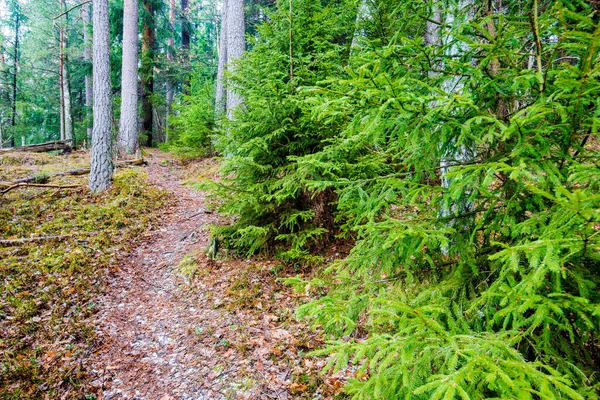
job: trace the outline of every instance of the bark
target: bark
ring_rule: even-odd
[[[45,152],[57,150],[66,150],[70,148],[70,144],[65,141],[57,141],[53,142],[48,142],[44,143],[25,146],[8,148],[6,149],[0,149],[0,154],[12,152],[34,152],[36,153],[41,152]]]
[[[139,146],[138,141],[138,111],[137,107],[138,101],[137,79],[138,57],[138,4],[137,0],[124,0],[124,9],[123,40],[122,74],[121,112],[118,148],[120,154],[125,153],[131,155],[135,154]]]
[[[176,8],[175,0],[169,0],[169,22],[170,32],[168,41],[167,54],[168,65],[167,69],[168,75],[166,85],[166,101],[167,105],[166,116],[166,132],[165,141],[169,141],[169,134],[171,129],[169,121],[175,92],[173,78],[170,70],[173,64],[174,60],[173,52],[174,48],[175,22],[175,6]]]
[[[182,25],[181,30],[181,34],[182,48],[184,59],[184,68],[187,70],[190,63],[190,26],[188,12],[189,14],[188,8],[189,0],[181,0]],[[189,94],[189,85],[190,83],[189,74],[185,74],[183,85],[183,90],[185,94]]]
[[[216,118],[220,118],[226,111],[226,93],[224,81],[227,62],[227,8],[228,0],[224,0],[221,18],[221,23],[218,52],[218,66],[216,86],[216,99],[215,108]]]
[[[142,99],[142,126],[143,132],[146,137],[146,146],[152,147],[153,132],[153,111],[152,98],[154,87],[154,60],[155,56],[154,52],[155,42],[155,16],[153,4],[151,0],[143,0],[146,13],[144,20],[144,24],[142,42],[142,62],[141,73]]]
[[[60,18],[65,18],[64,22],[61,22],[60,31],[60,64],[61,68],[60,73],[61,78],[62,110],[64,125],[64,140],[73,141],[74,137],[71,96],[70,89],[70,80],[68,68],[68,14],[66,14]],[[61,12],[66,11],[66,4],[65,0],[60,0]]]
[[[111,95],[109,45],[108,0],[93,0],[93,85],[94,89],[93,110],[94,121],[93,126],[91,160],[89,184],[91,192],[102,192],[109,188],[112,182],[113,169],[111,136],[112,124]]]
[[[452,184],[452,180],[447,176],[452,164],[468,162],[476,158],[476,149],[466,144],[459,144],[453,136],[447,143],[439,144],[443,147],[440,161],[441,183],[446,192]],[[455,4],[450,4],[444,18],[439,17],[449,29],[453,29],[460,23],[473,18],[473,0],[460,0]],[[456,41],[451,30],[442,38],[439,32],[440,27],[432,28],[437,24],[427,23],[432,30],[430,39],[433,46],[441,46],[448,43],[444,50],[444,56],[450,58],[457,56],[467,49],[467,43]],[[453,202],[449,208],[441,206],[440,217],[448,217],[453,214],[459,213],[463,214],[473,210],[473,204],[467,200],[470,190],[466,188],[464,198]],[[462,93],[465,79],[459,75],[445,78],[441,85],[443,90],[449,96]],[[461,226],[456,226],[456,221],[449,224],[457,229],[464,227],[471,223],[472,219],[461,220]],[[437,10],[443,9],[442,1],[433,3]],[[441,249],[445,255],[449,255],[452,247],[446,247]],[[439,69],[444,69],[442,62],[438,63]]]
[[[10,146],[13,147],[15,146],[15,138],[16,116],[17,85],[17,78],[19,62],[19,42],[20,18],[20,14],[18,9],[15,15],[15,37],[14,44],[12,84],[12,93],[11,116],[11,123],[12,129],[10,141]]]
[[[91,3],[83,5],[82,11],[84,46],[84,59],[87,65],[91,66],[92,60],[92,47],[90,31],[91,19]],[[89,69],[85,76],[85,105],[87,124],[87,143],[88,147],[91,146],[92,140],[92,127],[91,123],[92,121],[91,116],[93,92],[92,91],[92,78]]]
[[[229,71],[235,71],[235,67],[233,64],[236,60],[242,57],[245,49],[245,28],[243,0],[228,0],[227,5],[227,28],[226,32],[227,38],[227,67]],[[243,103],[243,98],[235,91],[232,84],[228,84],[227,87],[226,113],[229,120],[233,120],[234,116],[234,110]]]

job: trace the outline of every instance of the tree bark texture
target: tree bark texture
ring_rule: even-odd
[[[154,6],[151,0],[143,0],[143,4],[145,9],[143,34],[142,41],[142,64],[141,68],[142,104],[142,126],[143,132],[146,137],[146,146],[152,147],[153,131],[153,110],[152,97],[154,89],[154,62],[155,56],[154,52],[155,42],[155,19]]]
[[[10,146],[13,147],[15,146],[15,138],[16,116],[17,88],[17,80],[19,61],[19,42],[20,18],[20,14],[18,9],[15,15],[15,27],[14,48],[13,61],[12,88],[11,121],[12,130],[11,133]]]
[[[137,83],[138,55],[138,0],[124,0],[124,7],[123,41],[121,109],[119,136],[118,139],[118,149],[120,154],[125,153],[131,155],[135,154],[138,148],[138,87]]]
[[[92,24],[91,4],[89,3],[82,6],[83,33],[84,41],[84,59],[87,65],[91,66],[92,62],[92,46],[90,30],[91,22]],[[92,140],[92,117],[91,119],[93,93],[92,90],[92,77],[88,70],[85,76],[85,105],[87,124],[87,142],[88,146],[91,146]]]
[[[224,0],[222,12],[218,52],[218,65],[216,87],[216,97],[215,108],[216,118],[222,117],[226,110],[226,98],[225,81],[224,83],[227,60],[227,6],[228,0]]]
[[[173,56],[174,48],[175,22],[175,12],[176,4],[175,0],[169,0],[169,27],[170,31],[168,40],[167,55],[168,64],[167,69],[168,74],[166,84],[166,104],[167,108],[166,113],[166,132],[165,141],[169,141],[170,125],[169,121],[175,92],[173,78],[171,74],[171,69],[174,62],[174,54]]]
[[[64,131],[60,138],[67,141],[73,141],[74,137],[71,96],[70,91],[70,80],[68,68],[68,14],[61,17],[59,47],[60,45],[60,67],[61,99],[61,111]],[[60,0],[60,5],[61,13],[67,9],[65,0]]]
[[[243,0],[228,0],[227,5],[227,55],[228,65],[227,67],[230,72],[236,70],[232,63],[236,60],[242,57],[245,49],[245,32],[244,9]],[[242,97],[235,91],[232,84],[227,84],[227,90],[226,111],[228,119],[232,120],[234,115],[234,111],[243,101]]]
[[[113,168],[111,135],[112,127],[111,89],[110,76],[109,40],[108,0],[93,0],[93,83],[94,91],[92,149],[90,168],[89,188],[93,192],[102,192],[109,188],[112,182]]]
[[[184,67],[186,71],[190,63],[190,33],[189,12],[189,0],[181,0],[181,10],[182,20],[181,35],[182,49],[184,60]],[[185,94],[189,94],[189,85],[190,83],[189,72],[185,74],[183,82],[183,91]]]

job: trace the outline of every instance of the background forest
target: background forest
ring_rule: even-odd
[[[324,0],[248,1],[244,3],[245,53],[233,58],[221,27],[238,17],[230,13],[238,2],[140,0],[142,41],[140,130],[148,145],[160,144],[185,158],[215,153],[222,157],[221,181],[210,188],[233,224],[214,227],[213,233],[232,253],[242,256],[273,254],[290,265],[318,270],[318,280],[288,279],[287,283],[318,297],[296,312],[322,329],[332,341],[316,354],[329,355],[328,369],[353,371],[345,390],[355,399],[472,399],[495,398],[544,399],[594,399],[600,396],[600,291],[600,176],[598,131],[600,124],[600,2],[584,0],[441,0],[419,1],[368,0]],[[85,88],[90,69],[85,50],[85,18],[78,9],[55,19],[77,2],[5,0],[0,65],[0,123],[3,141],[34,143],[68,137],[65,108],[71,110],[75,143],[83,145],[90,122]],[[111,1],[111,61],[115,99],[120,93],[121,2]],[[323,256],[334,242],[348,245],[350,254],[328,265]],[[228,62],[226,73],[219,66],[219,58]]]

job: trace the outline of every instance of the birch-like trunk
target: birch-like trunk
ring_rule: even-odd
[[[94,117],[92,140],[91,165],[89,181],[89,187],[92,192],[102,192],[109,188],[112,182],[113,169],[111,133],[112,129],[112,121],[109,44],[108,0],[93,0],[93,101],[93,119]]]
[[[226,95],[225,82],[224,82],[227,63],[227,6],[228,0],[224,0],[221,16],[221,22],[219,42],[218,53],[218,65],[216,87],[215,116],[216,118],[220,118],[226,111]]]
[[[242,57],[245,49],[245,28],[243,0],[227,0],[227,20],[226,29],[227,41],[227,67],[229,71],[235,71],[235,67],[233,64],[236,60]],[[226,96],[226,112],[228,120],[234,120],[234,110],[243,103],[243,99],[236,91],[232,84],[228,84]]]
[[[123,44],[121,98],[121,110],[120,125],[118,143],[118,150],[119,154],[125,153],[131,155],[135,154],[139,146],[138,141],[138,92],[137,88],[138,78],[138,0],[124,0]]]
[[[91,66],[92,60],[92,44],[90,32],[90,28],[92,21],[91,4],[89,3],[82,6],[83,35],[84,41],[84,59],[86,63]],[[92,78],[90,73],[86,71],[85,80],[85,106],[86,114],[87,136],[87,147],[91,146],[92,140],[92,117],[91,119],[93,94],[92,89]]]

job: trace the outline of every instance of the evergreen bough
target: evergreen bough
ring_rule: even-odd
[[[327,229],[315,223],[316,204],[310,201],[321,195],[335,206],[336,232],[356,241],[349,257],[330,266],[325,277],[314,281],[288,280],[294,285],[324,288],[326,295],[298,309],[299,316],[310,318],[335,338],[320,354],[330,354],[329,369],[355,369],[347,388],[355,399],[472,399],[495,398],[542,399],[594,399],[599,394],[600,270],[600,167],[598,160],[600,113],[600,15],[596,3],[575,0],[540,1],[466,2],[400,2],[380,0],[366,3],[370,11],[355,31],[347,27],[357,3],[295,1],[295,75],[289,80],[288,17],[283,6],[260,28],[258,39],[232,79],[244,96],[246,105],[229,128],[224,193],[230,196],[224,207],[239,219],[220,232],[251,254],[279,239],[285,241],[291,258],[309,258],[310,243]],[[427,25],[439,15],[439,42],[423,43]],[[354,46],[345,53],[340,33],[354,32]]]

